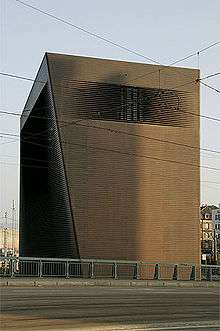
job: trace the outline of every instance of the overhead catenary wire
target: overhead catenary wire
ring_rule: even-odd
[[[122,45],[119,43],[106,38],[97,33],[92,32],[89,30],[83,27],[79,26],[59,17],[49,13],[25,2],[19,0],[15,0],[16,2],[33,10],[49,17],[65,24],[86,34],[96,38],[105,42],[111,45],[126,51],[140,57],[157,64],[160,64],[160,62],[131,49]]]
[[[73,143],[70,145],[79,146],[88,149],[93,149],[106,152],[110,152],[120,154],[127,156],[134,156],[134,157],[150,159],[157,161],[168,162],[177,164],[181,164],[197,168],[203,168],[208,170],[219,171],[220,171],[220,168],[205,166],[198,165],[185,162],[175,161],[177,160],[171,160],[154,157],[139,154],[127,152],[124,152],[117,150],[103,148],[90,145],[86,145],[82,144]],[[49,168],[46,166],[32,165],[22,164],[20,165],[26,167],[41,168]],[[26,143],[35,145],[43,147],[42,146],[42,144],[34,143],[29,141],[25,141]],[[15,165],[19,165],[18,163],[12,163],[4,162],[0,161],[0,163],[4,164]],[[39,159],[35,159],[35,161],[40,162],[44,161],[45,160]],[[62,141],[62,143],[66,144],[70,144],[68,142],[64,141]],[[28,160],[33,160],[33,158],[25,158]],[[65,164],[68,165],[68,162]],[[46,147],[48,146],[43,146]]]
[[[182,111],[183,113],[187,113],[194,116],[201,117],[207,119],[214,120],[219,122],[220,120],[220,119],[211,117],[209,116],[197,114],[193,112],[185,111],[184,109],[184,111],[179,109],[179,111]],[[72,124],[76,124],[75,121],[71,121],[73,122],[69,122],[63,126],[68,126]],[[183,86],[189,83],[194,83],[194,81],[192,82],[188,82],[184,84],[179,85],[182,86]],[[159,77],[160,75],[160,70],[159,72]],[[142,123],[137,122],[140,124]],[[164,114],[163,116],[165,116]],[[81,121],[83,121],[82,119]],[[197,80],[196,81],[197,83]],[[62,129],[62,126],[61,127]]]
[[[90,35],[91,36],[98,38],[117,47],[119,47],[127,51],[139,56],[152,62],[161,65],[161,63],[151,58],[132,50],[123,46],[118,43],[113,42],[101,36],[81,27],[74,24],[70,22],[58,17],[38,8],[20,0],[14,0],[18,3],[22,5],[30,8],[33,10],[57,20],[72,27]],[[179,63],[191,57],[201,53],[215,46],[220,44],[220,41],[217,41],[203,48],[196,52],[191,53],[191,54],[179,59],[172,62],[168,65],[169,66]],[[164,68],[158,70],[164,70],[167,66],[165,66],[164,67]],[[148,75],[149,73],[145,74]]]
[[[135,54],[153,62],[157,64],[161,64],[159,62],[152,59],[142,54],[136,52],[117,43],[111,41],[106,38],[103,37],[88,30],[78,26],[70,22],[49,13],[29,4],[20,0],[14,0],[18,3],[22,5],[30,8],[33,10],[57,20],[74,28],[84,32],[92,36],[100,39],[113,45],[117,47],[119,47],[129,52],[131,52]],[[193,56],[197,55],[197,56],[211,48],[220,44],[220,41],[217,41],[201,49],[178,60],[176,60],[170,63],[169,66],[171,66],[181,62]],[[139,77],[132,79],[134,80],[127,81],[127,83],[139,78],[140,78],[140,75]],[[159,68],[159,70],[163,70],[166,68],[165,65],[163,69]],[[149,73],[146,74],[141,76],[142,77],[143,77],[149,74]]]
[[[65,144],[66,144],[70,146],[70,148],[74,146],[79,146],[83,148],[92,149],[109,152],[116,153],[123,155],[128,155],[140,158],[153,159],[151,160],[166,162],[178,164],[182,164],[188,166],[199,168],[208,169],[206,170],[220,171],[220,168],[206,166],[194,164],[193,163],[183,162],[175,160],[165,159],[157,157],[149,156],[144,155],[131,152],[132,153],[113,149],[109,149],[90,145],[88,144],[84,144],[74,143],[72,142],[70,143],[66,141],[61,139],[60,143]],[[38,146],[46,148],[48,148],[48,145],[43,144],[34,142],[26,139],[20,139],[25,143],[32,144]],[[0,134],[2,134],[1,131]]]
[[[41,80],[30,78],[23,76],[11,73],[1,72],[0,71],[0,75],[12,78],[20,79],[21,80],[30,81],[32,82],[45,84],[48,82],[45,80],[43,81]],[[185,86],[189,84],[198,83],[199,81],[199,79],[194,79],[189,81],[188,81],[184,83],[179,84],[174,86],[169,87],[170,90],[173,90],[179,87],[181,87]],[[57,86],[61,86],[65,85],[62,81],[62,84],[54,84],[53,82],[53,85]],[[124,83],[125,85],[123,85],[129,87],[129,85],[127,85],[130,81],[125,81]],[[71,90],[71,87],[67,86],[64,87]],[[157,89],[160,90],[164,90],[161,88]],[[158,70],[155,72],[159,72],[160,71]],[[163,70],[161,69],[160,69],[161,72]],[[149,74],[152,73],[151,71]],[[81,82],[83,82],[82,80]],[[67,83],[65,84],[67,85]],[[113,82],[112,84],[114,84]],[[132,87],[134,87],[133,85]],[[116,84],[117,86],[117,83]]]
[[[9,136],[14,137],[21,137],[17,134],[14,134],[10,133],[0,132],[0,135],[7,136],[8,136],[11,137]]]
[[[195,148],[203,150],[208,152],[219,153],[219,151],[212,150],[210,149],[202,148],[202,149],[195,146],[188,145],[179,143],[177,143],[170,141],[149,137],[138,135],[134,135],[136,136],[140,136],[147,139],[151,139],[164,142],[173,144],[177,145],[191,148]],[[124,134],[133,135],[129,133],[117,130],[110,129],[97,126],[96,125],[95,128],[100,129],[108,130],[112,132],[122,133]],[[18,116],[20,116],[20,114],[11,112],[1,111],[0,111],[1,113],[8,114],[12,114]],[[70,123],[66,121],[67,125],[76,125],[76,121]],[[88,127],[95,127],[93,126],[89,125]],[[43,117],[41,116],[40,118],[42,119]],[[86,126],[82,124],[81,124],[78,125],[81,125]],[[220,120],[218,119],[217,119],[218,121]],[[30,116],[32,116],[31,114]],[[33,117],[35,117],[34,115]],[[82,121],[81,119],[80,121]]]
[[[220,44],[220,41],[216,41],[218,42],[215,42],[199,50],[200,53],[202,53],[207,50],[215,46]]]
[[[36,169],[46,170],[49,168],[55,170],[60,170],[56,167],[51,167],[40,165],[33,165],[21,163],[13,163],[2,161],[0,161],[0,165],[15,166],[20,166],[20,167]],[[181,183],[182,182],[185,186],[186,181],[188,183],[192,183],[192,185],[195,181],[193,180],[181,178],[179,176],[175,176],[177,177],[167,175],[165,176],[160,173],[152,173],[151,175],[152,179],[154,176],[156,179],[161,178],[165,178],[168,180],[174,180],[176,184],[177,181]],[[80,175],[87,174],[87,172],[83,172],[81,168],[79,168],[80,170]],[[204,181],[206,182],[214,184],[212,183],[214,182],[210,181]],[[201,183],[205,182],[202,180],[199,182]],[[65,164],[68,165],[68,164],[69,163]],[[215,185],[215,182],[214,183]]]
[[[215,76],[220,75],[220,74],[218,71],[217,73],[206,76],[207,77],[198,78],[194,80],[190,80],[189,82],[175,86],[170,88],[173,89],[184,86],[189,84],[196,83],[200,83],[209,88],[217,92],[218,93],[220,93],[220,90],[217,89],[201,81]],[[44,84],[47,82],[39,80],[38,80],[31,78],[10,73],[2,72],[0,72],[0,75],[12,78],[15,78],[32,82],[35,82]],[[156,72],[159,72],[159,82],[160,80],[160,72],[164,69],[160,69],[151,72],[147,74],[151,74]],[[137,79],[143,77],[147,75],[144,75],[125,82],[127,84],[130,82],[132,82]],[[159,91],[160,89],[162,90],[159,85]],[[201,114],[200,116],[202,116]],[[160,86],[160,83],[159,84]]]
[[[76,121],[72,122],[66,122],[62,121],[62,123],[65,123],[67,125],[76,125]],[[10,112],[0,111],[0,113],[9,114],[9,113]],[[10,113],[11,114],[18,116],[19,116],[19,114],[11,112]],[[210,118],[209,116],[201,115],[202,116],[207,117],[205,118]],[[199,114],[191,113],[194,115],[198,115]],[[220,119],[215,119],[218,121],[220,121]],[[41,115],[41,119],[43,118]],[[149,138],[151,137],[147,137],[145,138]],[[20,78],[23,79],[23,77]],[[26,114],[22,115],[25,116],[25,115]],[[35,116],[36,118],[38,117],[36,116]],[[108,129],[106,128],[105,128],[106,130]],[[18,77],[17,75],[16,78]],[[170,141],[165,141],[168,142]],[[32,116],[31,114],[30,116]],[[99,128],[98,126],[97,128]],[[126,134],[125,132],[124,134]],[[173,143],[172,141],[171,143]]]
[[[216,73],[207,75],[207,76],[200,78],[199,77],[199,81],[206,79],[207,79],[220,75],[220,72],[218,72]]]
[[[158,141],[162,141],[176,145],[183,145],[186,147],[195,148],[199,148],[195,146],[185,145],[187,144],[176,143],[171,141],[154,138],[136,134],[135,136],[138,136],[143,138],[156,140]],[[78,121],[68,122],[70,121],[59,121],[58,119],[58,122],[63,123],[69,126],[70,125],[76,125],[76,122],[81,122],[84,120],[82,119]],[[108,130],[113,132],[117,132],[116,131],[116,130],[106,128],[103,128],[99,126],[89,125],[88,127],[94,127],[98,129]],[[0,111],[0,113],[11,115],[19,116],[20,117],[21,115],[17,113],[14,112]],[[49,119],[49,117],[40,116],[30,115],[25,115],[25,114],[22,116],[29,116],[33,118],[45,119]],[[126,132],[125,132],[118,130],[117,131],[119,133],[131,135],[133,134]],[[218,154],[218,151],[209,150],[211,152],[215,153],[216,151]],[[203,150],[205,151],[209,151],[206,149],[204,148]],[[41,109],[39,108],[38,108],[36,109]],[[43,108],[45,108],[44,106]],[[81,125],[83,125],[82,123]],[[62,129],[62,126],[61,127]]]
[[[215,42],[217,43],[212,44],[205,48],[200,51],[200,52],[203,51],[204,51],[218,44],[219,44],[219,42]],[[22,78],[22,79],[28,80],[31,81],[36,81],[34,80],[29,78],[23,77]],[[15,75],[13,76],[16,78],[20,78],[22,77],[17,76]],[[175,63],[182,61],[184,59],[182,59],[178,61],[175,61]],[[13,75],[7,74],[4,75],[12,76]],[[197,115],[198,114],[190,113],[193,115]],[[204,116],[205,117],[210,119],[208,116],[206,116],[208,117]],[[198,115],[202,117],[203,115]],[[190,56],[193,55],[192,53]],[[190,146],[190,147],[194,148],[191,146]],[[17,1],[20,2],[22,1]],[[159,70],[161,70],[160,68]],[[218,118],[217,120],[219,120]],[[71,124],[73,124],[72,122]],[[69,123],[68,124],[69,126]]]
[[[96,125],[84,124],[82,123],[83,119],[80,119],[80,120],[72,122],[64,121],[59,121],[58,119],[58,123],[65,123],[69,126],[77,125],[79,126],[91,128],[108,131],[112,133],[121,134],[125,135],[132,136],[149,140],[157,141],[158,142],[167,143],[173,145],[186,147],[187,148],[201,150],[207,152],[218,154],[220,154],[220,151],[207,148],[202,148],[200,147],[187,144],[179,143],[177,142],[164,139],[157,138],[139,134],[135,134],[133,133],[115,129],[111,128],[98,126]],[[48,117],[43,117],[39,116],[29,115],[31,118],[46,119],[51,119]],[[5,134],[7,136],[11,134]],[[5,133],[0,133],[0,134],[4,134]],[[41,133],[37,133],[35,134],[39,134]],[[106,121],[102,121],[105,122],[106,124]],[[17,114],[16,114],[16,115],[20,116]],[[61,129],[63,128],[62,126]],[[15,135],[18,136],[20,135]]]
[[[207,154],[206,154],[201,155],[200,153],[200,158],[205,157],[205,158],[220,159],[220,156],[216,155],[208,155],[207,157]],[[18,156],[16,155],[10,155],[2,154],[1,157],[10,158],[16,158],[16,160]],[[5,144],[10,143],[16,142],[19,143],[20,141],[20,139],[15,139],[17,140],[12,140],[5,143]],[[4,137],[0,135],[0,138],[6,138]],[[4,143],[0,143],[0,145],[4,145]],[[204,153],[204,151],[200,152],[203,153]],[[36,159],[39,160],[41,159]]]
[[[22,164],[22,166],[30,168],[47,168],[47,167],[35,165],[32,165]],[[28,141],[25,140],[26,143],[29,143],[39,146],[39,144],[37,143],[32,142]],[[41,145],[40,146],[44,147],[48,147],[47,146],[40,144]],[[14,165],[19,165],[17,164],[11,163],[9,164]],[[5,162],[1,162],[1,163],[6,164]],[[38,161],[40,161],[39,158]],[[64,143],[66,143],[65,141]],[[173,176],[172,178],[174,178]],[[87,149],[87,146],[86,147]]]
[[[190,58],[192,56],[191,54]],[[19,2],[21,2],[20,0]],[[34,81],[33,79],[32,81]],[[194,55],[193,54],[193,56],[194,56]],[[189,57],[188,56],[188,58],[189,58]]]
[[[145,157],[145,155],[140,155],[140,154],[125,152],[127,153],[122,152],[122,154],[120,151],[114,150],[105,149],[101,148],[101,150],[103,150],[113,152],[119,152],[120,154],[131,155],[137,156],[140,157]],[[182,162],[175,161],[171,160],[167,160],[159,158],[151,157],[146,156],[146,158],[154,159],[164,161],[178,163],[186,165],[191,165],[195,166],[194,164]],[[37,158],[29,157],[22,157],[22,159],[23,161],[28,160],[32,161],[41,162],[47,163],[49,161]],[[93,146],[78,144],[74,143],[73,145],[91,148],[100,149]],[[206,169],[216,170],[220,170],[220,169],[206,166],[199,166]],[[65,144],[69,144],[68,142],[62,141]],[[68,162],[65,163],[68,165]],[[27,141],[25,141],[23,142],[27,142]],[[32,143],[31,141],[30,143]],[[29,140],[28,142],[29,143]]]
[[[144,135],[136,134],[115,129],[103,127],[92,125],[87,125],[82,123],[78,123],[77,125],[97,129],[109,131],[109,132],[114,133],[123,134],[140,138],[143,138],[149,140],[166,143],[178,146],[182,146],[187,148],[196,149],[219,154],[220,152],[220,151],[216,150],[209,149],[205,148],[201,148],[199,147],[181,143],[176,142],[158,138],[146,136]],[[73,122],[72,124],[74,124]]]
[[[197,69],[199,70],[199,65],[200,67],[199,61],[199,57],[200,53],[201,53],[207,50],[212,47],[219,45],[220,45],[220,41],[213,43],[199,51],[194,52],[191,54],[178,60],[171,62],[168,65],[164,65],[158,69],[153,70],[150,72],[149,72],[139,75],[132,79],[126,82],[126,83],[133,82],[136,80],[146,77],[151,74],[156,73],[160,70],[161,71],[163,71],[169,68],[170,67],[175,65],[192,57],[197,56],[198,58],[197,63],[198,61],[197,67],[198,65]],[[182,74],[184,75],[183,72]]]
[[[36,80],[34,79],[22,76],[8,73],[4,72],[0,72],[0,75],[8,77],[20,79],[28,81],[35,82]],[[37,80],[37,82],[44,83],[46,82]]]
[[[16,2],[33,10],[49,17],[65,24],[72,27],[72,28],[77,29],[93,37],[97,38],[114,46],[117,47],[134,54],[154,63],[161,65],[161,63],[149,57],[139,53],[120,44],[112,41],[88,30],[61,18],[52,14],[48,13],[48,12],[37,7],[29,4],[20,0],[15,0]],[[170,63],[169,66],[174,65],[192,57],[198,54],[200,54],[206,51],[211,48],[216,46],[220,44],[220,41],[217,41],[205,47],[204,47],[196,52],[194,52],[178,60],[176,60]]]
[[[220,122],[220,119],[218,118],[212,117],[207,115],[197,114],[193,112],[180,110],[181,111],[184,113],[203,118],[214,121],[216,121]],[[172,87],[172,89],[174,89],[178,87],[185,86],[189,84],[193,84],[200,83],[200,80],[198,79],[194,80],[192,80],[186,83],[182,84]],[[7,77],[8,76],[12,78],[22,79],[22,80],[27,78],[28,79],[27,77],[15,75],[13,74],[8,74],[7,72]],[[4,73],[0,72],[0,75],[5,75],[6,73]],[[37,80],[31,79],[34,82],[39,82]],[[64,88],[67,88],[72,89],[68,86]],[[43,83],[42,81],[39,81],[41,83]],[[44,85],[46,82],[44,81]],[[3,111],[0,112],[1,113],[3,113]],[[201,82],[201,83],[205,84],[202,82]],[[61,84],[64,85],[66,84]],[[126,84],[125,86],[127,86]]]
[[[117,43],[111,41],[106,38],[103,37],[90,31],[80,27],[74,24],[49,13],[29,4],[20,0],[14,0],[17,2],[22,5],[30,8],[34,10],[59,21],[81,31],[90,35],[91,36],[98,38],[115,46],[123,49],[134,54],[142,57],[155,63],[160,65],[160,63],[159,62],[144,55],[136,52],[121,45]],[[220,44],[220,41],[217,41],[203,48],[198,51],[188,55],[178,60],[171,62],[168,66],[170,66],[174,65],[183,61],[191,57],[196,55],[199,57],[200,53],[202,53],[206,51],[211,48]],[[127,81],[127,83],[148,75],[156,71],[152,71],[151,73],[148,73],[137,77],[131,80]],[[164,70],[167,66],[164,66],[164,68],[158,70]]]
[[[215,91],[215,92],[220,93],[220,89],[219,91],[216,87],[215,89],[214,87],[207,84],[202,81],[199,81],[199,82],[208,88]]]
[[[134,153],[125,152],[121,152],[117,150],[108,149],[104,148],[98,148],[94,146],[84,145],[83,144],[71,143],[70,143],[63,140],[61,142],[70,146],[70,148],[74,148],[74,146],[78,146],[88,148],[94,149],[100,151],[114,152],[117,153],[130,156],[131,155],[136,156],[134,157],[139,157],[156,160],[157,161],[161,161],[184,164],[190,166],[208,169],[215,170],[220,170],[220,169],[216,168],[212,168],[204,166],[198,166],[194,164],[186,163],[170,160],[166,160],[159,158],[151,157]],[[22,161],[35,161],[35,164],[13,163],[5,162],[0,161],[1,164],[4,164],[13,165],[31,168],[47,169],[52,168],[47,166],[36,164],[39,163],[43,162],[47,163],[47,161],[38,158],[38,159],[30,157],[24,157],[23,156]],[[46,148],[49,146],[41,143],[32,142],[28,140],[24,140],[24,142],[30,144]],[[185,181],[185,179],[178,178],[178,175],[177,177],[169,176],[162,176],[161,174],[157,174],[158,177],[164,177],[172,179]],[[69,162],[65,162],[66,166],[71,165]],[[54,169],[59,169],[56,167],[52,167]],[[74,165],[74,168],[76,168],[76,165]],[[189,181],[190,183],[190,180],[186,180]],[[199,181],[202,182],[204,181]]]
[[[33,81],[35,80],[30,80]],[[205,79],[204,77],[203,79]],[[194,56],[194,55],[193,54],[193,56]]]
[[[4,142],[2,142],[0,143],[1,147],[3,145],[14,143],[17,142],[15,143],[19,143],[19,140],[15,139],[17,140],[12,140]],[[1,135],[0,137],[2,138]]]
[[[217,89],[205,83],[200,79],[195,79],[197,80],[190,81],[186,83],[178,85],[179,86],[172,87],[172,89],[190,84],[197,83],[203,84],[205,86],[213,90],[218,93],[220,93],[220,90]],[[6,73],[0,72],[0,75],[7,76],[13,78],[21,79],[24,80],[28,80],[34,82],[39,82],[45,84],[46,82],[36,80],[22,76]],[[190,114],[190,115],[199,117],[204,118],[210,120],[216,121],[220,121],[220,119],[206,115],[198,114],[192,112],[186,111],[182,111],[182,112]],[[209,77],[204,77],[206,78],[201,78],[204,79]],[[3,111],[0,112],[3,113]]]
[[[54,170],[58,170],[58,168],[56,167],[50,167],[43,165],[33,165],[21,163],[13,163],[5,161],[0,161],[0,164],[7,165],[15,166],[19,166],[23,167],[41,169],[46,169],[50,168]],[[152,173],[151,175],[156,177],[159,178],[165,178],[169,180],[170,179],[177,181],[177,180],[181,182],[194,182],[194,180],[184,179],[177,176],[176,177],[167,175],[165,176],[161,174],[156,173],[154,174]],[[207,183],[216,184],[220,184],[220,182],[216,182],[207,180],[200,180],[200,183]],[[80,169],[80,173],[83,174],[83,172],[81,168],[78,169]],[[67,165],[69,165],[68,162]],[[28,158],[27,159],[28,161]]]
[[[181,164],[198,168],[202,168],[210,170],[219,171],[220,171],[220,168],[211,167],[207,166],[203,166],[186,162],[183,162],[174,160],[164,159],[157,157],[153,157],[135,153],[125,152],[112,149],[103,148],[86,144],[70,143],[66,141],[62,140],[61,139],[61,143],[70,145],[79,146],[83,148],[90,149],[88,148],[92,149],[109,152],[116,153],[123,155],[129,155],[140,158],[144,158],[153,160],[158,161],[173,163],[177,164]],[[25,142],[27,142],[26,139]]]

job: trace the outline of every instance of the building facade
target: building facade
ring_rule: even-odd
[[[215,234],[216,238],[220,240],[220,205],[219,203],[219,208],[217,208],[213,210],[212,211],[212,219],[215,229]]]
[[[201,252],[202,262],[205,263],[212,263],[217,261],[217,243],[216,228],[214,219],[218,209],[216,206],[212,205],[203,205],[200,209],[201,216],[200,219],[200,226],[201,248]]]
[[[213,210],[212,213],[212,219],[214,227],[215,237],[215,246],[217,258],[218,263],[220,263],[220,205],[219,203],[219,207]]]
[[[0,256],[18,256],[19,248],[19,234],[17,229],[13,229],[9,227],[1,227],[0,230]]]
[[[201,249],[202,259],[204,259],[206,261],[211,261],[213,257],[215,246],[214,248],[215,242],[215,235],[214,228],[213,224],[212,219],[203,219],[201,220],[200,221],[200,230],[201,236],[200,234],[201,240]]]
[[[199,200],[199,87],[196,81],[199,74],[198,70],[160,66],[55,54],[46,54],[41,65],[21,117],[21,152],[20,253],[24,256],[62,257],[111,259],[200,263]]]

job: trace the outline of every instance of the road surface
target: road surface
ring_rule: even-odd
[[[84,287],[14,287],[9,286],[1,288],[1,331],[26,331],[33,330],[37,331],[46,330],[61,331],[80,330],[100,331],[111,330],[131,330],[135,331],[148,330],[178,330],[215,331],[220,330],[218,326],[219,318],[219,292],[217,288],[130,288]]]

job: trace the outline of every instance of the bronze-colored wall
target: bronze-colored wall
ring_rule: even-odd
[[[198,76],[198,71],[184,68],[161,67],[150,65],[53,54],[48,54],[49,70],[64,162],[64,164],[80,258],[119,259],[170,262],[187,262],[200,263],[199,212],[199,115],[199,89],[195,81]],[[151,122],[147,123],[127,123],[123,121],[92,119],[88,116],[90,109],[103,109],[96,92],[92,94],[91,89],[87,82],[102,83],[153,89],[176,90],[185,97],[179,109],[185,120],[178,125]],[[172,141],[178,144],[165,143],[160,140]],[[191,148],[177,144],[196,146]],[[79,81],[83,83],[79,89]],[[79,122],[70,124],[73,120]],[[166,117],[166,111],[162,117]]]
[[[60,124],[60,133],[67,179],[69,187],[78,244],[81,258],[125,259],[132,260],[182,262],[199,262],[199,150],[145,138],[143,136],[199,147],[199,117],[186,113],[187,124],[183,127],[179,126],[156,125],[94,120],[86,120],[67,126]],[[189,83],[198,77],[198,70],[170,68],[161,71],[159,80],[158,67],[140,64],[48,54],[56,110],[59,120],[68,122],[87,117],[73,108],[77,104],[77,95],[74,90],[78,81],[87,81],[126,85],[126,80],[131,81],[128,85],[149,88],[155,88],[174,89],[178,84],[183,86],[176,90],[186,92],[187,100],[185,110],[199,115],[199,95],[198,86],[194,83]],[[87,103],[81,109],[89,109],[91,106],[81,90],[80,101]],[[145,74],[152,73],[135,81],[136,76]],[[175,161],[193,164],[198,166],[175,163]],[[91,103],[98,100],[91,95]],[[174,161],[174,162],[166,162],[161,159]],[[116,133],[117,130],[125,133]]]

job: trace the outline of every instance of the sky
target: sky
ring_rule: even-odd
[[[157,0],[153,1],[143,0],[113,0],[109,1],[97,0],[90,1],[86,0],[77,1],[73,0],[26,0],[27,3],[122,45],[166,65],[204,48],[213,43],[220,41],[220,0],[190,0],[180,1],[172,0]],[[14,0],[0,0],[1,19],[0,52],[0,71],[7,73],[34,78],[45,52],[53,52],[147,63],[152,62],[102,41],[44,15],[36,12]],[[10,216],[13,199],[18,209],[19,200],[19,138],[0,134],[0,222],[4,216],[6,210]],[[21,113],[33,83],[0,75],[0,110]],[[192,68],[200,68],[202,77],[215,73],[220,72],[220,44],[202,53],[199,57],[195,56],[177,65]],[[220,203],[220,172],[201,168],[201,203],[216,204]],[[201,147],[220,151],[220,122],[201,118]],[[201,85],[201,99],[200,110],[202,115],[220,118],[220,94]],[[4,115],[0,113],[0,133],[19,135],[19,116]],[[209,153],[201,151],[201,165],[220,168],[220,154]],[[220,89],[220,75],[204,81],[214,87]]]

